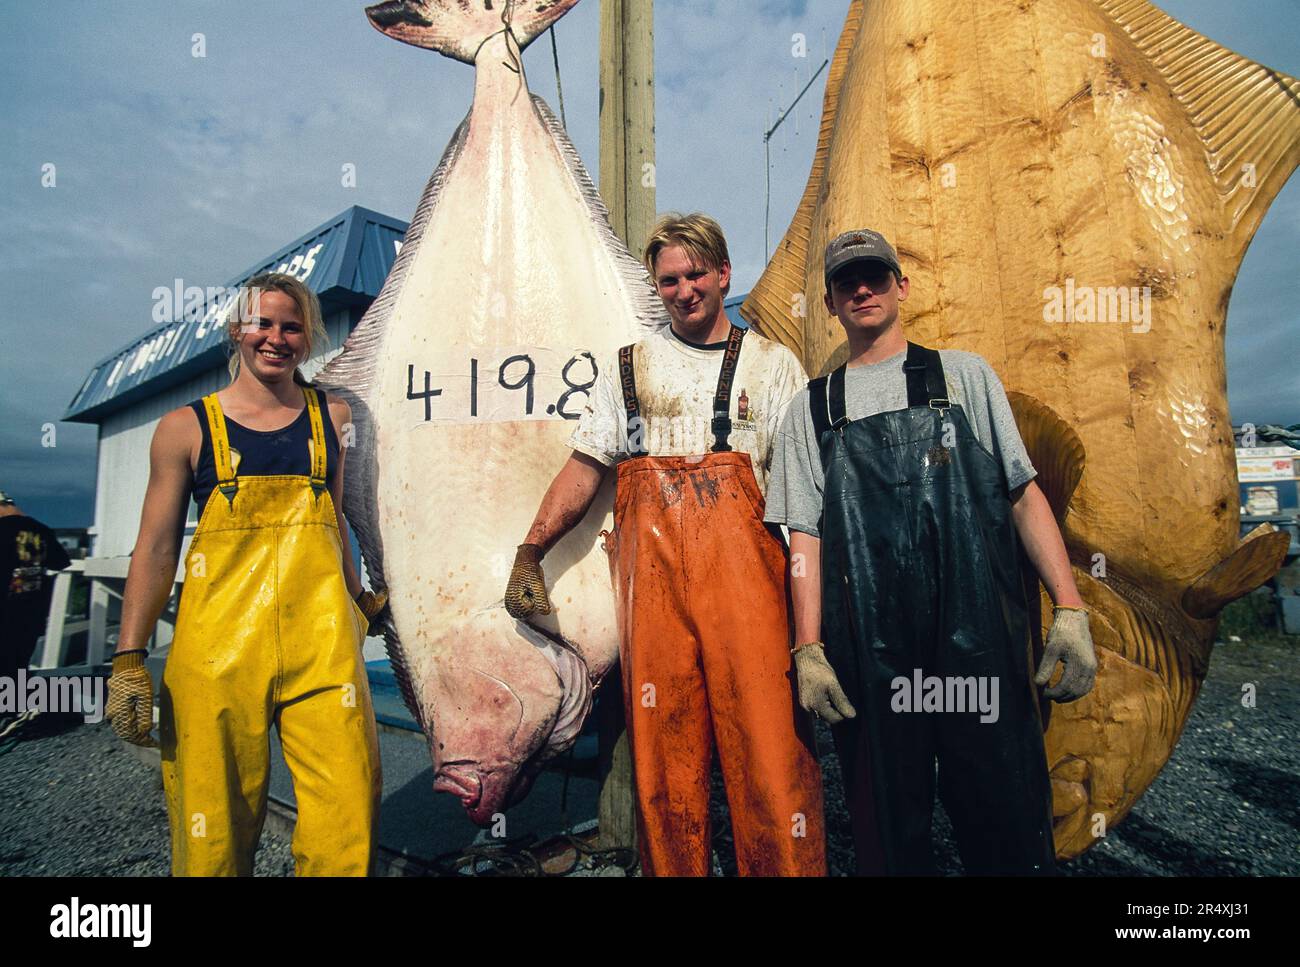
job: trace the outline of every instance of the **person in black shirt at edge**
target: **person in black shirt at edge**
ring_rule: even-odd
[[[49,527],[24,513],[6,493],[0,490],[0,578],[4,583],[0,598],[0,678],[16,683],[18,670],[27,668],[37,641],[45,627],[53,585],[45,572],[62,570],[70,565],[70,559]],[[0,737],[10,734],[30,716],[12,710],[0,712]]]

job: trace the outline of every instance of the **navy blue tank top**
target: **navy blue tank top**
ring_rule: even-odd
[[[308,445],[311,435],[310,416],[305,404],[297,419],[281,430],[259,431],[247,428],[225,417],[226,430],[231,448],[240,455],[235,471],[237,477],[253,476],[296,475],[310,477],[311,473]],[[206,412],[201,398],[188,404],[198,416],[202,434],[202,442],[193,484],[193,497],[201,513],[217,484],[216,470]],[[328,412],[325,393],[313,387],[319,401],[327,454],[326,485],[333,485],[338,463],[338,439]]]

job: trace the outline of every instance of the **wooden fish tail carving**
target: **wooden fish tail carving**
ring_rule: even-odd
[[[976,351],[992,364],[1007,389],[1043,489],[1061,525],[1079,591],[1090,608],[1100,667],[1096,690],[1077,702],[1050,707],[1046,743],[1056,800],[1058,852],[1070,857],[1092,845],[1097,821],[1112,823],[1126,815],[1169,757],[1207,670],[1218,611],[1269,578],[1282,562],[1287,536],[1264,532],[1239,542],[1234,441],[1227,403],[1224,340],[1228,302],[1243,254],[1273,198],[1300,162],[1300,82],[1221,47],[1142,0],[992,0],[956,5],[938,0],[856,0],[850,6],[827,85],[816,156],[798,209],[767,269],[740,310],[756,329],[800,354],[809,373],[824,373],[846,358],[844,329],[823,307],[823,246],[841,231],[871,227],[892,239],[912,284],[900,318],[909,339],[929,346]],[[1042,625],[1051,623],[1050,601],[1043,597]]]

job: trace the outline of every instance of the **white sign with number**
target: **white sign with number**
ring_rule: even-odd
[[[526,347],[481,347],[439,351],[437,363],[413,357],[405,362],[405,388],[410,423],[454,424],[493,423],[540,420],[579,420],[599,372],[594,355],[589,351],[530,346]]]

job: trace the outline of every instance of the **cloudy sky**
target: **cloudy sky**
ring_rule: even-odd
[[[39,3],[0,0],[0,258],[7,296],[0,305],[0,486],[53,526],[85,526],[93,513],[96,428],[58,423],[55,447],[42,446],[42,425],[57,422],[95,361],[150,329],[151,291],[177,277],[198,285],[218,284],[352,204],[406,219],[472,96],[470,67],[390,40],[367,26],[359,0],[43,0]],[[746,292],[763,269],[763,132],[776,105],[789,102],[835,45],[848,3],[840,0],[656,0],[658,202],[660,209],[706,210],[718,217],[732,241],[736,293]],[[1233,421],[1300,423],[1296,362],[1300,341],[1300,293],[1295,256],[1300,247],[1300,188],[1294,179],[1274,203],[1242,267],[1229,312],[1229,391]],[[1300,5],[1293,0],[1159,0],[1162,9],[1239,53],[1292,75],[1300,75]],[[585,0],[556,26],[569,132],[591,171],[598,171],[598,3]],[[780,239],[806,182],[821,105],[824,74],[773,142],[772,239]],[[551,47],[544,37],[524,54],[531,88],[557,106]],[[56,164],[57,188],[40,187],[42,164]],[[809,57],[791,58],[793,33],[806,35]],[[356,165],[356,187],[341,186],[341,166]],[[192,57],[193,34],[205,35],[206,57]]]

